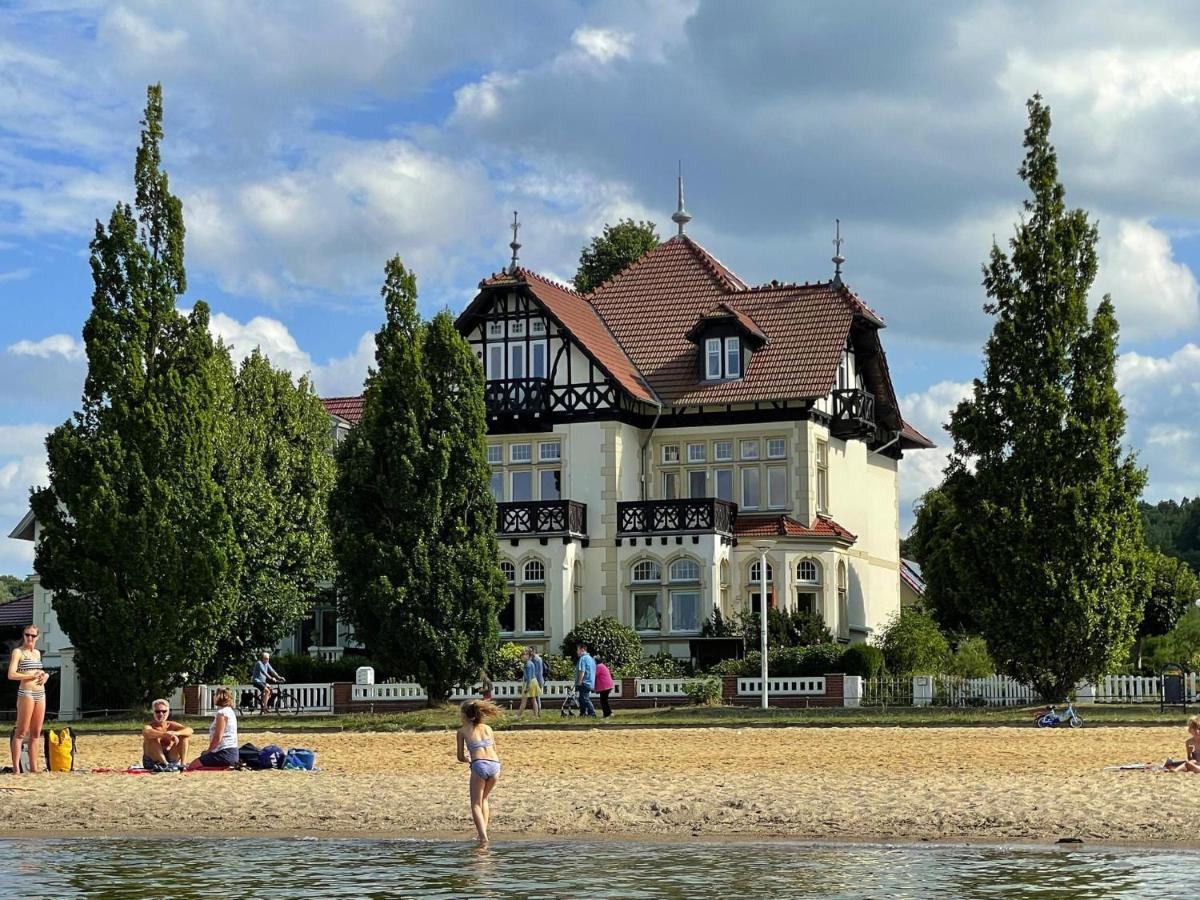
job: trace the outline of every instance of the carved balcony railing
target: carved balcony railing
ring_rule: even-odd
[[[830,428],[831,434],[840,438],[869,437],[875,433],[875,398],[871,393],[856,389],[832,391],[833,412]]]
[[[540,416],[548,411],[550,396],[550,380],[546,378],[525,378],[521,379],[490,380],[485,382],[485,402],[488,416]]]
[[[726,536],[732,536],[737,513],[736,504],[715,498],[685,499],[618,502],[618,535],[626,536],[639,535],[716,533]]]
[[[586,504],[570,500],[553,500],[549,501],[510,501],[497,503],[497,534],[499,538],[544,537],[557,536],[582,538],[587,537]]]

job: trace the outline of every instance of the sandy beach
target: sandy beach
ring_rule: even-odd
[[[1078,731],[1025,728],[870,728],[622,729],[610,726],[587,731],[529,731],[497,734],[504,770],[493,800],[493,837],[544,834],[784,837],[821,840],[1052,842],[1061,838],[1200,847],[1200,776],[1105,771],[1104,766],[1180,755],[1183,728],[1094,727]],[[0,816],[0,835],[301,833],[375,836],[470,835],[466,767],[455,761],[453,734],[349,733],[271,735],[244,730],[242,740],[316,749],[321,773],[245,772],[142,776],[82,773],[0,778]],[[78,765],[122,769],[139,757],[138,738],[84,735]]]

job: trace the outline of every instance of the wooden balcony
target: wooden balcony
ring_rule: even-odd
[[[854,389],[832,391],[833,413],[830,425],[830,431],[833,436],[840,438],[867,438],[875,433],[875,398],[870,392]]]
[[[716,534],[732,538],[737,512],[736,504],[715,498],[685,499],[617,502],[618,520],[617,535],[621,537]]]
[[[550,380],[546,378],[525,378],[521,379],[491,380],[485,382],[485,403],[489,417],[540,417],[548,411],[550,395]]]
[[[561,499],[549,501],[510,501],[497,503],[497,538],[514,540],[526,537],[547,539],[551,537],[562,537],[564,542],[574,539],[587,540],[586,504],[570,500]]]

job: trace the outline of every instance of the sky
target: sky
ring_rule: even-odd
[[[649,219],[670,236],[677,166],[683,165],[690,234],[748,282],[828,280],[835,217],[842,221],[845,280],[889,323],[882,336],[904,416],[940,444],[938,450],[907,454],[901,469],[902,529],[919,494],[939,481],[949,441],[942,425],[981,369],[981,347],[991,327],[979,281],[991,243],[1010,239],[1025,192],[1017,176],[1028,97],[1039,91],[1049,105],[1067,201],[1087,209],[1099,224],[1101,265],[1093,300],[1111,292],[1121,324],[1119,383],[1129,415],[1127,441],[1149,473],[1148,500],[1200,493],[1200,177],[1200,20],[1189,3],[877,2],[451,2],[48,2],[0,4],[0,536],[24,515],[30,486],[47,481],[43,437],[78,406],[84,370],[81,330],[90,307],[89,239],[116,203],[133,200],[132,171],[147,83],[161,82],[165,96],[163,163],[185,208],[188,285],[183,308],[203,298],[213,309],[213,329],[242,355],[259,345],[276,364],[311,374],[322,395],[358,394],[382,312],[379,293],[385,261],[397,253],[418,274],[422,311],[461,310],[482,278],[508,262],[512,211],[520,211],[523,266],[568,280],[588,239],[621,218]],[[0,538],[0,572],[31,572],[32,545]]]

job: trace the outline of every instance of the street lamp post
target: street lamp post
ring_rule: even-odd
[[[760,642],[761,664],[761,708],[765,710],[768,706],[768,641],[767,554],[775,545],[774,541],[764,540],[754,542],[753,546],[759,551],[760,557]]]

